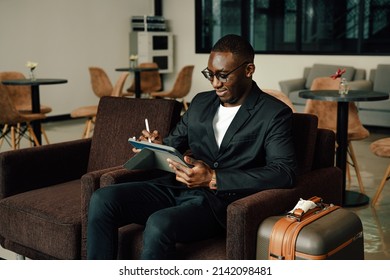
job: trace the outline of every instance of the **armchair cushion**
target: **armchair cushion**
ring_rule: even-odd
[[[53,258],[51,256],[55,256],[60,259],[80,259],[80,205],[79,201],[80,193],[79,180],[75,180],[64,183],[8,197],[2,200],[1,206],[0,225],[8,224],[2,230],[2,235],[8,242],[7,247],[10,251],[14,249],[14,244],[22,244],[37,252],[45,252],[45,257],[38,253],[28,256],[31,258]],[[67,240],[67,242],[58,242],[61,240]]]

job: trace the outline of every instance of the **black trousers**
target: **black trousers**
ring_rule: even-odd
[[[118,247],[118,228],[126,224],[135,223],[145,225],[142,254],[140,259],[175,259],[175,242],[188,242],[205,239],[222,233],[224,229],[216,219],[205,195],[206,189],[172,188],[168,186],[153,182],[133,182],[109,186],[99,189],[92,195],[88,216],[87,241],[87,259],[116,259]]]

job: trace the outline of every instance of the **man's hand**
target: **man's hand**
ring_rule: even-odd
[[[176,180],[185,184],[190,188],[201,187],[208,187],[213,175],[213,171],[207,164],[202,161],[194,159],[188,156],[185,156],[184,159],[186,163],[193,165],[192,169],[168,158],[167,160],[171,169],[175,172],[176,176]]]
[[[150,139],[152,143],[161,144],[162,144],[162,141],[161,141],[159,132],[156,130],[152,131],[154,132],[149,132],[145,129],[141,131],[143,132],[142,133],[137,140],[140,141],[149,141],[149,139]],[[136,153],[140,152],[140,149],[132,148],[132,150],[135,154]]]

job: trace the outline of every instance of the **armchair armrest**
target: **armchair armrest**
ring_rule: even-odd
[[[154,179],[163,176],[167,172],[155,169],[153,170],[128,170],[122,167],[118,169],[111,172],[105,173],[101,178],[100,187],[103,187],[109,185],[127,182],[144,181]]]
[[[86,260],[86,251],[87,231],[88,211],[89,207],[89,203],[93,192],[100,188],[100,183],[101,177],[105,174],[122,168],[122,166],[118,166],[110,168],[89,172],[81,177],[81,236],[81,258]]]
[[[258,228],[261,223],[266,218],[271,216],[278,215],[288,210],[291,210],[297,202],[297,197],[299,198],[297,191],[294,189],[275,189],[265,190],[235,201],[228,206],[227,213],[227,224],[226,251],[227,259],[255,259],[256,251],[256,240]]]
[[[341,170],[337,167],[329,167],[317,169],[297,177],[296,185],[299,193],[299,198],[307,199],[313,196],[317,196],[323,198],[324,202],[328,203],[332,203],[336,205],[342,205],[343,190],[342,187],[342,174]]]
[[[348,82],[349,88],[351,90],[371,90],[373,89],[373,85],[371,81],[365,80],[354,80],[356,81],[352,81]]]
[[[9,196],[23,192],[44,187],[79,178],[85,173],[87,169],[91,139],[81,139],[83,140],[68,141],[66,142],[16,150],[0,153],[0,199]]]
[[[306,79],[304,78],[298,78],[296,79],[284,80],[279,82],[280,87],[282,92],[286,94],[288,97],[290,92],[300,90],[304,90],[305,88]]]
[[[81,214],[82,218],[86,223],[88,213],[89,203],[91,197],[94,192],[101,187],[117,183],[139,179],[138,180],[146,179],[149,174],[145,171],[141,170],[133,171],[129,171],[125,169],[121,166],[117,166],[109,168],[90,172],[86,174],[81,177]]]
[[[336,167],[329,167],[311,171],[302,175],[298,176],[295,187],[291,189],[272,189],[259,192],[238,200],[229,205],[227,211],[227,226],[226,249],[227,259],[255,259],[256,253],[256,238],[259,225],[268,217],[276,215],[280,215],[292,209],[296,204],[300,198],[307,199],[313,196],[318,196],[323,198],[325,202],[341,205],[342,189],[342,174],[340,169]]]
[[[81,177],[81,235],[82,233],[81,242],[81,258],[86,260],[86,250],[87,232],[88,212],[90,200],[93,193],[98,189],[109,185],[121,183],[125,182],[136,181],[148,180],[159,177],[164,173],[159,170],[128,170],[121,166],[113,167],[101,170],[90,172]]]

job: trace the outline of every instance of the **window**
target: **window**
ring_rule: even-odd
[[[196,53],[208,53],[215,42],[222,36],[230,33],[239,34],[248,38],[257,53],[288,54],[315,54],[388,55],[390,51],[390,0],[240,0],[196,0]]]

